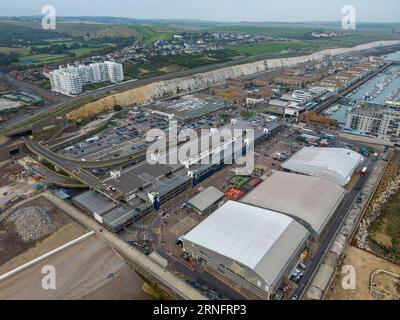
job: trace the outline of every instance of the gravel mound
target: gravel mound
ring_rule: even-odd
[[[29,242],[38,240],[47,235],[52,233],[56,231],[56,227],[53,223],[52,220],[48,214],[48,212],[45,208],[34,206],[24,208],[20,209],[12,213],[9,218],[9,221],[13,222],[15,226],[17,232],[24,242]]]

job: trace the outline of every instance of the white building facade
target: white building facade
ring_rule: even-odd
[[[68,66],[63,68],[62,67],[49,73],[52,91],[61,93],[67,95],[76,95],[82,93],[84,85],[95,83],[108,81],[114,83],[118,83],[124,80],[123,66],[121,64],[109,61],[99,63],[94,63],[87,65]]]
[[[346,126],[348,128],[355,129],[367,134],[375,135],[378,139],[387,141],[398,145],[400,141],[400,111],[387,108],[371,107],[360,107],[347,111]]]

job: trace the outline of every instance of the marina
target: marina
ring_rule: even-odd
[[[350,95],[348,98],[355,100],[361,100],[379,104],[384,104],[387,99],[391,93],[395,91],[400,85],[400,66],[394,66],[362,86]]]
[[[383,104],[396,105],[400,105],[400,66],[394,66],[375,77],[365,84],[361,86],[346,97],[347,99],[342,100],[337,104],[324,111],[324,116],[332,118],[336,120],[341,124],[345,124],[347,111],[354,106],[357,101],[366,101],[372,103],[383,105]],[[400,61],[400,51],[385,56],[384,58],[391,61]]]

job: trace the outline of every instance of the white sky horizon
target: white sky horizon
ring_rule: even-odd
[[[264,0],[112,0],[15,0],[11,2],[0,0],[0,16],[24,16],[41,15],[41,8],[45,5],[52,5],[56,8],[58,16],[106,16],[141,19],[188,20],[198,20],[214,22],[288,22],[292,23],[299,22],[340,22],[343,16],[341,10],[344,5],[353,5],[356,9],[357,21],[365,23],[400,23],[400,1],[396,0]]]

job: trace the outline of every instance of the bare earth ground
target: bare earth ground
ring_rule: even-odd
[[[17,207],[13,212],[28,207],[34,206],[46,208],[48,214],[55,229],[55,232],[36,241],[24,242],[18,233],[13,222],[10,220],[10,216],[6,217],[0,224],[0,274],[4,273],[30,260],[54,249],[86,233],[85,229],[75,222],[67,215],[44,198],[40,197]]]
[[[25,263],[50,251],[55,249],[60,246],[72,240],[77,238],[85,233],[85,229],[76,223],[72,221],[64,226],[54,233],[30,248],[22,248],[23,252],[15,256],[11,259],[1,265],[0,266],[0,274],[3,274]],[[21,250],[16,246],[16,253],[21,252]]]
[[[356,271],[356,290],[344,290],[341,285],[343,275],[339,271],[336,276],[330,289],[325,299],[332,300],[376,300],[369,293],[370,277],[373,272],[379,269],[383,269],[392,272],[396,274],[400,274],[400,266],[387,261],[365,251],[352,246],[349,246],[345,255],[343,263],[345,265],[351,265],[355,267]],[[383,275],[378,275],[375,279],[377,286],[376,288],[387,292],[386,299],[400,299],[400,288],[398,284],[396,285],[394,277]]]
[[[66,249],[48,258],[36,265],[19,273],[11,278],[0,283],[0,299],[97,299],[151,299],[142,290],[143,280],[119,257],[107,246],[95,237],[92,237],[80,243]],[[56,290],[44,290],[41,286],[43,275],[41,272],[43,265],[51,265],[55,267],[56,273]]]
[[[21,172],[21,168],[16,164],[12,162],[8,162],[1,165],[0,166],[0,187],[6,186],[8,185],[10,181],[9,180],[10,176],[11,176],[20,172]]]
[[[64,250],[0,283],[0,299],[147,299],[151,299],[142,289],[144,283],[134,270],[127,265],[112,249],[96,238],[91,238]],[[45,198],[39,197],[18,206],[0,222],[0,276],[5,273],[59,247],[88,232],[85,228],[70,218],[67,214],[56,207]],[[35,229],[39,237],[31,241],[24,241],[11,218],[14,212],[30,207],[39,207],[45,209],[49,219],[46,224],[50,222],[53,229],[51,234],[40,236],[39,230]],[[41,284],[42,276],[41,271],[43,265],[53,265],[56,269],[57,290],[47,291],[42,289]]]

